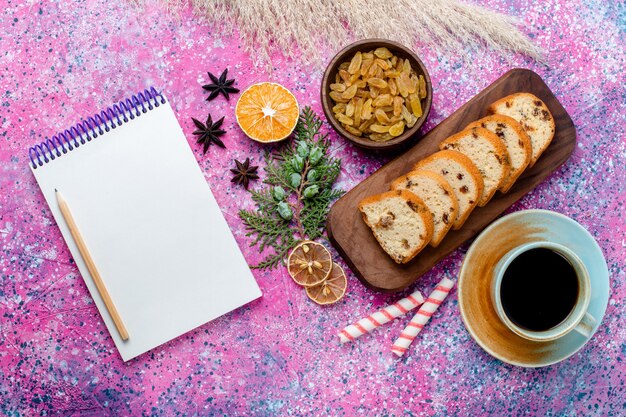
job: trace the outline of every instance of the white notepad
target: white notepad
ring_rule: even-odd
[[[261,296],[260,290],[212,194],[167,100],[153,88],[131,97],[30,149],[31,168],[99,311],[124,361],[135,357]],[[56,187],[65,197],[88,248],[129,333],[129,340],[122,341],[89,273],[59,209],[55,196]]]

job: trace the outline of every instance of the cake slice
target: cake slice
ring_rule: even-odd
[[[478,169],[469,158],[457,151],[445,150],[431,155],[416,164],[414,168],[429,171],[439,174],[445,178],[452,188],[458,203],[458,209],[456,218],[453,224],[453,229],[459,229],[463,224],[476,205],[483,189],[483,179]]]
[[[441,150],[455,150],[467,156],[474,164],[478,169],[483,178],[484,188],[478,202],[478,206],[485,206],[497,190],[508,176],[509,168],[509,159],[507,150],[502,140],[493,133],[481,127],[477,127],[464,130],[448,138],[439,144]]]
[[[458,210],[458,204],[457,199],[452,188],[445,178],[439,174],[424,170],[413,170],[406,175],[395,180],[391,185],[391,189],[396,190],[406,189],[420,198],[426,205],[432,214],[434,227],[433,236],[430,242],[430,246],[437,247],[448,231],[456,218]]]
[[[488,110],[491,113],[506,115],[511,117],[520,123],[530,139],[532,147],[532,151],[531,160],[529,166],[533,166],[541,155],[550,144],[555,134],[555,122],[552,115],[542,100],[530,93],[517,93],[501,99],[491,104]]]
[[[408,262],[416,256],[431,240],[433,233],[433,222],[432,215],[422,200],[409,191],[403,190],[395,190],[365,198],[360,202],[359,207],[365,222],[371,229],[375,237],[381,246],[396,263],[403,264]]]
[[[468,125],[467,129],[478,127],[485,128],[495,134],[502,140],[508,151],[510,167],[509,173],[500,187],[499,190],[503,192],[507,192],[529,164],[531,159],[532,149],[529,137],[518,122],[509,116],[495,114],[481,119]]]

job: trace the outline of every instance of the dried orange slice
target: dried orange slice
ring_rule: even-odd
[[[308,296],[311,299],[318,304],[323,305],[335,303],[344,297],[347,285],[347,281],[344,270],[337,264],[333,263],[332,269],[328,277],[321,283],[315,286],[305,288]]]
[[[296,283],[305,287],[312,286],[322,283],[328,277],[333,265],[330,253],[322,244],[310,241],[304,241],[296,246],[289,255],[287,265],[289,273]]]
[[[287,89],[279,84],[268,82],[262,82],[251,86],[242,93],[236,105],[235,113],[237,122],[246,135],[252,139],[263,143],[275,142],[285,139],[292,133],[299,119],[299,107],[295,96]]]

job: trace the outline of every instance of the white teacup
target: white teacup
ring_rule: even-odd
[[[542,342],[554,340],[562,337],[572,331],[576,331],[585,337],[589,338],[597,320],[587,312],[590,303],[591,293],[589,274],[584,264],[577,255],[565,246],[545,241],[525,244],[517,247],[504,255],[496,265],[494,271],[494,277],[491,290],[492,302],[501,321],[512,331],[521,337],[529,340]],[[540,331],[530,330],[516,325],[507,315],[502,304],[501,295],[501,284],[505,272],[513,260],[523,253],[536,248],[544,248],[552,250],[567,259],[574,269],[578,282],[578,296],[574,305],[568,316],[559,324],[549,329]]]

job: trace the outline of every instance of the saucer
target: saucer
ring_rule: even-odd
[[[547,366],[561,361],[571,356],[581,349],[589,339],[573,331],[556,340],[548,342],[535,342],[522,338],[507,328],[500,320],[492,304],[490,291],[493,274],[493,269],[503,255],[521,244],[537,241],[550,241],[566,246],[576,254],[584,263],[589,273],[591,281],[591,298],[588,312],[596,318],[596,324],[592,330],[592,337],[599,327],[606,310],[609,296],[609,279],[607,265],[601,250],[594,238],[580,224],[566,216],[555,212],[544,210],[527,210],[510,214],[493,223],[478,236],[467,253],[459,274],[458,287],[458,298],[462,319],[472,338],[488,353],[500,360],[510,364],[525,367],[538,367]]]

